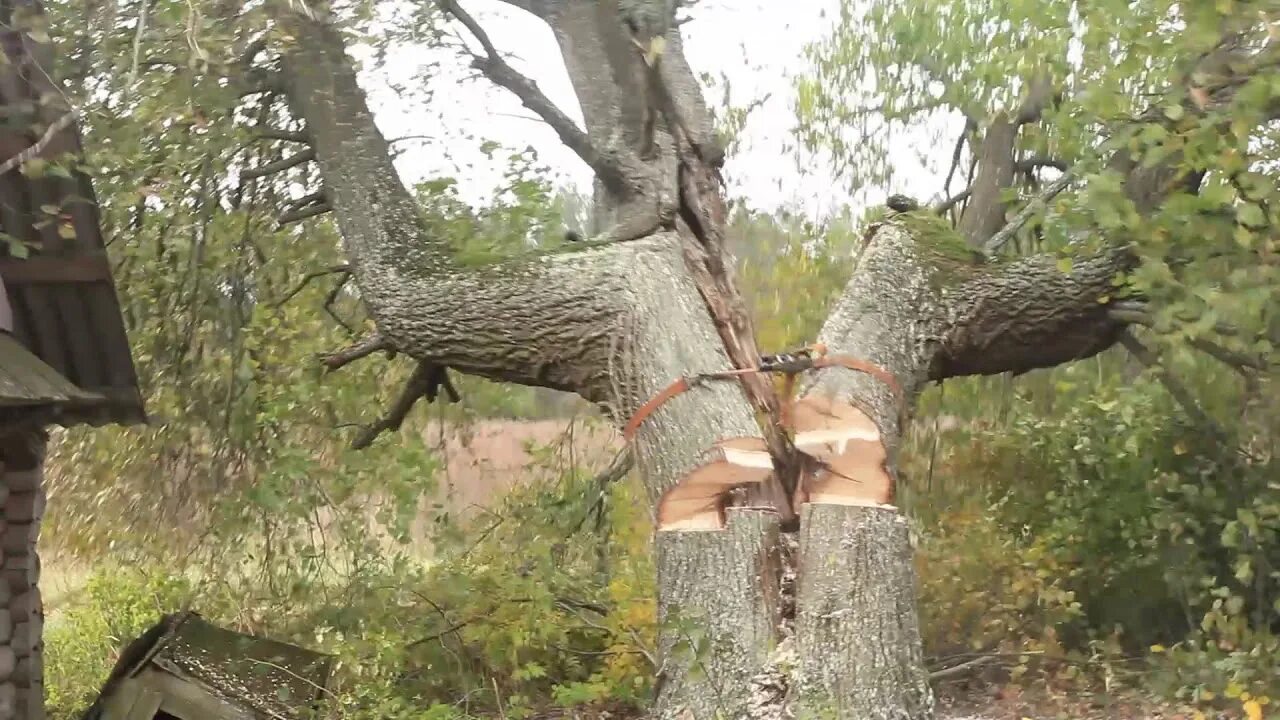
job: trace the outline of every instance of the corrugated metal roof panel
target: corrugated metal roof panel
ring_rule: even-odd
[[[105,402],[68,409],[60,424],[145,423],[142,400],[101,232],[97,203],[90,179],[75,166],[83,154],[75,121],[51,132],[71,109],[62,92],[50,80],[52,48],[23,33],[25,19],[41,13],[35,0],[0,0],[0,45],[8,61],[0,65],[0,163],[38,145],[34,159],[0,176],[0,274],[10,307],[13,335],[42,361],[85,392],[103,396]],[[13,254],[14,243],[21,243],[30,255],[24,259]]]

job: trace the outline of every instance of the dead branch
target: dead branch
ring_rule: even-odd
[[[247,169],[241,173],[241,180],[247,180],[259,178],[279,173],[315,159],[315,151],[311,149],[306,149],[290,157],[255,168]]]
[[[48,127],[36,143],[4,161],[0,166],[0,176],[4,175],[34,158],[44,150],[57,134],[68,127],[76,119],[78,112],[71,110],[62,115]]]
[[[942,680],[956,676],[990,663],[998,659],[997,655],[986,655],[946,668],[930,673],[930,681]]]
[[[327,371],[333,371],[341,368],[350,363],[368,356],[376,352],[383,351],[394,355],[395,349],[391,342],[375,331],[353,345],[320,358]]]
[[[494,83],[509,90],[519,98],[524,106],[539,116],[553,129],[564,144],[572,150],[605,182],[616,188],[623,188],[625,175],[617,163],[600,152],[591,141],[587,133],[582,130],[541,91],[535,82],[507,64],[484,30],[474,18],[459,6],[456,0],[438,0],[440,7],[464,25],[480,44],[485,52],[484,56],[474,55],[472,64]]]
[[[321,277],[339,273],[349,275],[351,272],[349,264],[339,264],[322,270],[314,271],[307,273],[295,287],[291,290],[279,301],[274,305],[277,308],[281,307],[300,292],[313,281]]]
[[[957,204],[967,199],[972,194],[972,188],[967,188],[957,194],[950,197],[937,204],[934,208],[934,212],[939,215],[944,214],[953,208]]]
[[[322,307],[334,320],[351,334],[355,334],[356,330],[349,325],[344,319],[339,316],[333,306],[342,290],[354,275],[351,272],[342,276],[339,282],[335,284],[326,297]],[[394,357],[395,351],[393,350],[388,353],[389,358]]]
[[[1119,334],[1119,343],[1143,365],[1155,372],[1157,378],[1192,421],[1210,433],[1220,442],[1225,442],[1228,436],[1225,430],[1201,408],[1190,391],[1166,368],[1160,363],[1158,355],[1147,347],[1127,329]]]
[[[352,442],[353,449],[365,449],[383,432],[399,430],[408,414],[419,399],[425,397],[428,403],[433,402],[443,388],[449,403],[457,403],[460,398],[450,380],[445,367],[428,362],[420,361],[386,415],[363,429]]]
[[[983,247],[984,254],[991,256],[998,252],[1034,214],[1044,208],[1047,204],[1051,200],[1068,186],[1074,178],[1074,174],[1069,168],[1061,176],[1048,186],[1035,198],[1030,201],[999,231],[986,242]]]
[[[321,202],[299,207],[282,213],[277,219],[278,228],[286,225],[331,212],[333,208],[327,203]]]
[[[589,517],[595,516],[598,528],[603,517],[603,510],[608,487],[624,478],[634,467],[635,458],[630,445],[626,445],[618,452],[608,466],[594,477],[592,483],[598,490],[598,494],[579,522],[575,525],[574,532],[580,530]]]
[[[955,145],[952,156],[951,164],[944,183],[943,193],[949,193],[952,180],[959,166],[963,148],[971,132],[976,131],[976,126],[971,120],[966,119],[965,126],[958,138]]]

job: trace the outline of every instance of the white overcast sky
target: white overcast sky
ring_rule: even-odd
[[[826,170],[809,160],[802,173],[794,156],[784,151],[794,121],[792,80],[806,71],[803,47],[828,32],[840,0],[702,0],[693,10],[691,22],[683,26],[687,56],[695,71],[728,78],[732,103],[739,106],[768,95],[770,99],[751,114],[741,147],[726,165],[731,195],[762,211],[787,206],[816,218],[847,203],[848,193]],[[407,48],[391,54],[384,65],[361,76],[379,124],[387,138],[426,134],[430,139],[396,146],[404,151],[396,165],[408,183],[443,174],[457,177],[466,200],[483,203],[501,178],[502,159],[488,160],[478,149],[482,139],[496,140],[512,150],[532,146],[563,182],[590,191],[590,173],[583,163],[508,92],[476,77],[453,51]],[[496,0],[463,0],[462,4],[483,24],[495,45],[510,56],[511,64],[535,80],[547,96],[580,123],[582,118],[551,30],[533,17]],[[887,189],[926,198],[940,186],[935,176],[921,168],[906,147],[897,163],[897,186]],[[412,88],[423,88],[420,72],[426,74],[435,96],[426,103],[395,94],[389,82]],[[719,90],[707,100],[719,104]]]

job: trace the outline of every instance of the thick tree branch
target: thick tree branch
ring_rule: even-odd
[[[383,342],[418,360],[491,379],[572,391],[604,406],[619,423],[678,376],[727,369],[731,366],[684,257],[694,239],[674,233],[660,233],[635,242],[611,244],[579,243],[580,251],[528,256],[471,268],[455,260],[450,242],[431,233],[415,202],[399,180],[337,32],[326,24],[292,15],[282,18],[297,41],[282,57],[292,106],[315,140],[317,160],[354,275]],[[673,524],[698,514],[692,508],[710,503],[714,512],[718,496],[730,484],[757,484],[768,470],[736,465],[727,458],[726,443],[763,448],[759,426],[738,388],[722,382],[700,388],[670,402],[641,427],[634,449],[660,522]]]
[[[301,206],[287,211],[278,216],[277,221],[278,226],[282,227],[286,225],[331,212],[333,208],[328,204],[324,202],[319,202]]]

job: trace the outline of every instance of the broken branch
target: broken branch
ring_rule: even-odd
[[[972,192],[972,188],[967,188],[959,193],[944,200],[934,207],[934,212],[940,215],[946,213],[957,204],[968,198]]]
[[[452,384],[444,367],[430,362],[420,361],[406,383],[402,391],[386,414],[376,422],[366,426],[352,442],[353,449],[365,449],[383,432],[399,430],[410,411],[419,399],[425,397],[429,403],[434,401],[442,388],[451,403],[458,402],[460,398]]]
[[[320,202],[302,206],[281,214],[277,219],[277,225],[281,227],[313,217],[331,212],[332,208],[328,203]]]
[[[1039,156],[1034,156],[1015,162],[1015,169],[1020,172],[1027,173],[1033,170],[1044,167],[1051,167],[1063,172],[1066,172],[1069,166],[1066,162],[1055,158]]]

